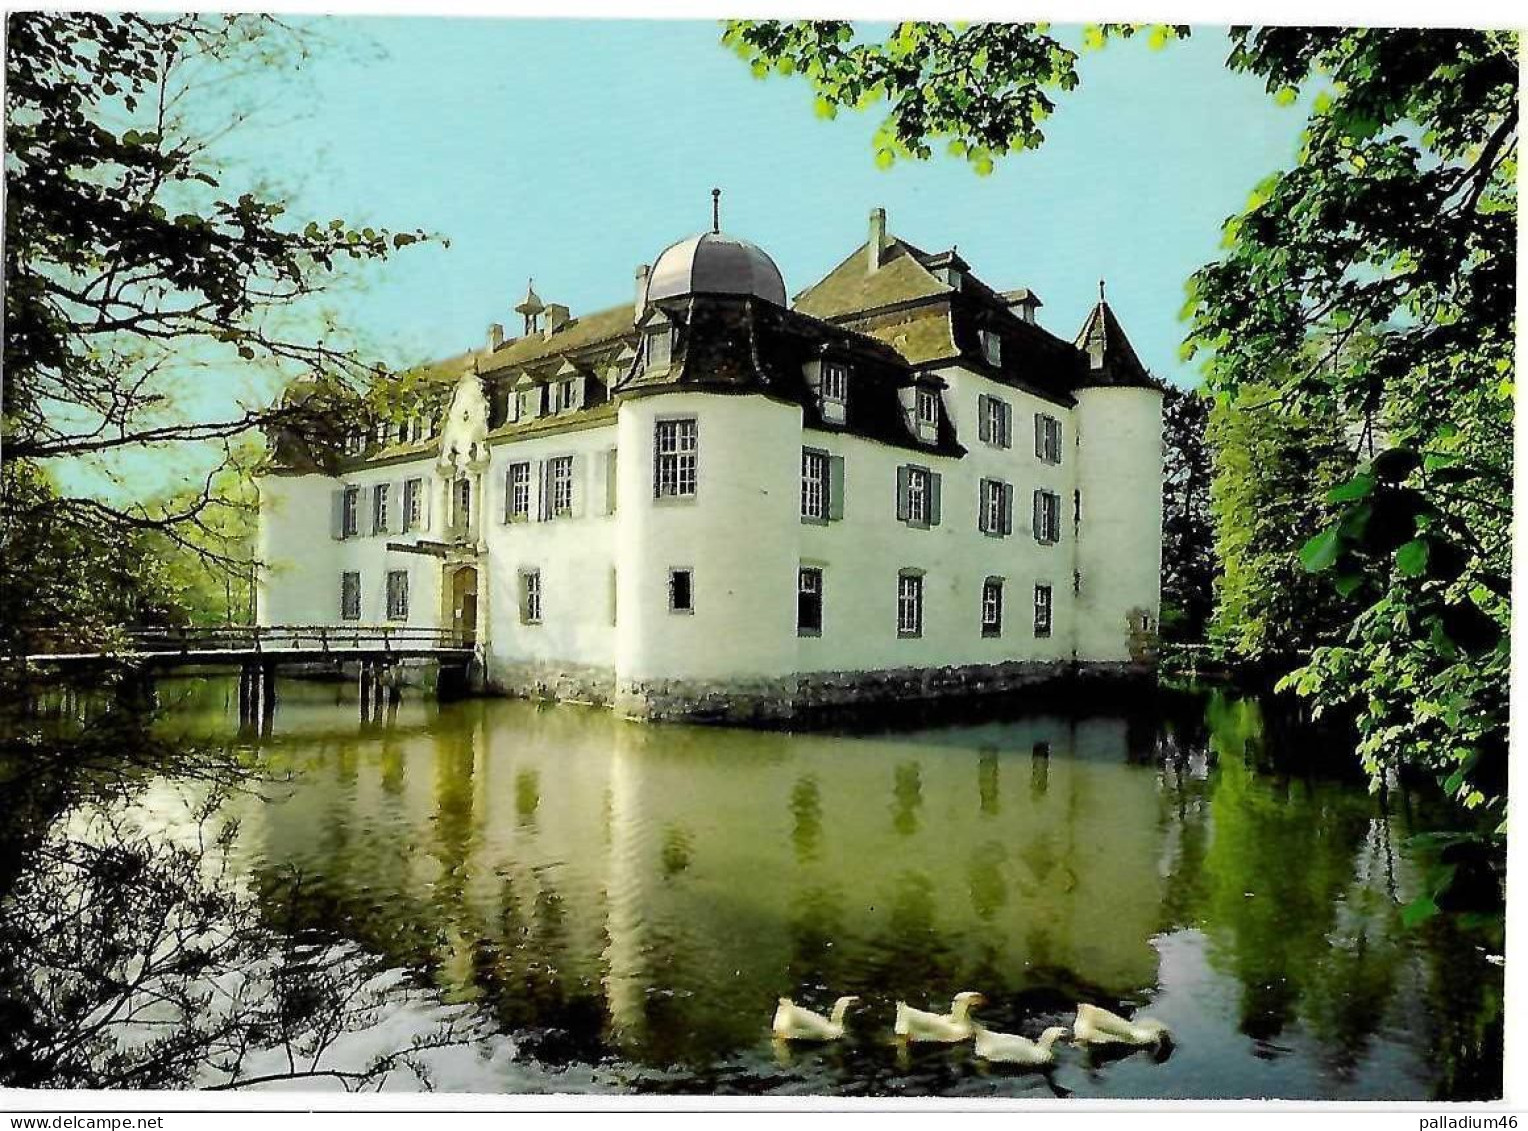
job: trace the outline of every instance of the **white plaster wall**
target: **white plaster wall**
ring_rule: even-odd
[[[802,445],[824,449],[845,459],[844,519],[821,526],[797,520],[801,564],[824,568],[824,620],[822,636],[798,639],[800,671],[845,671],[1071,658],[1073,644],[1071,496],[1075,463],[1070,410],[964,370],[948,370],[944,404],[968,453],[958,460],[828,432],[806,431]],[[897,467],[907,462],[925,466],[941,475],[941,524],[926,530],[909,527],[896,518]],[[1014,487],[1012,534],[989,537],[978,526],[979,486],[983,478],[1001,479]],[[907,640],[897,635],[897,579],[902,568],[925,569],[923,636]],[[980,442],[977,414],[980,394],[1000,397],[1011,405],[1011,447],[1003,449]],[[1032,493],[1037,488],[1053,489],[1062,499],[1061,540],[1051,546],[1036,542],[1032,528]],[[1033,416],[1039,410],[1062,420],[1063,447],[1061,464],[1044,464],[1034,453]],[[985,639],[981,633],[981,590],[988,575],[1005,578],[1002,636]],[[1035,638],[1033,631],[1033,589],[1038,582],[1052,585],[1053,624],[1050,638]]]
[[[755,396],[675,392],[627,401],[619,408],[620,472],[617,670],[621,680],[784,675],[794,670],[801,409]],[[661,418],[690,416],[698,421],[698,489],[693,501],[654,499],[654,427]],[[692,568],[695,612],[687,614],[669,611],[668,580],[670,568]]]
[[[494,445],[480,496],[479,533],[484,550],[479,573],[479,621],[488,653],[488,675],[493,678],[495,665],[504,662],[611,666],[615,657],[615,631],[610,614],[609,577],[615,558],[616,517],[607,513],[606,452],[616,445],[616,427],[607,425]],[[560,456],[574,456],[574,515],[542,520],[536,518],[535,463]],[[532,463],[531,521],[504,522],[508,465],[524,461]],[[520,573],[524,568],[541,571],[542,613],[541,624],[522,624],[520,614]]]
[[[1147,609],[1155,631],[1160,603],[1163,449],[1160,393],[1152,389],[1103,387],[1080,390],[1076,412],[1080,435],[1078,479],[1082,494],[1082,512],[1077,549],[1081,586],[1078,602],[1077,656],[1082,660],[1115,661],[1129,659],[1127,615],[1133,609]]]
[[[389,466],[362,469],[340,478],[317,475],[264,477],[260,482],[259,550],[264,563],[257,600],[257,617],[260,624],[321,625],[404,625],[431,628],[440,627],[439,562],[433,558],[387,550],[388,541],[414,541],[415,533],[371,534],[364,509],[359,534],[340,540],[332,538],[332,493],[349,485],[359,486],[365,499],[378,483],[402,483],[406,478],[422,477],[427,485],[433,481],[433,461],[423,459]],[[409,575],[409,604],[407,620],[391,621],[386,616],[386,574],[400,569]],[[350,569],[361,573],[361,616],[358,622],[341,619],[341,573]],[[443,521],[439,504],[431,508],[432,530],[419,533],[438,538]]]

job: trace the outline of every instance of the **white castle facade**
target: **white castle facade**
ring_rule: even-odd
[[[505,692],[604,704],[630,716],[779,722],[825,707],[1003,691],[1065,674],[1150,668],[1159,608],[1162,454],[1160,385],[1144,370],[1103,297],[1073,342],[1040,328],[1032,291],[994,292],[953,251],[930,255],[889,234],[878,208],[866,243],[790,304],[778,268],[759,247],[712,231],[675,244],[637,274],[636,302],[583,317],[527,294],[523,336],[507,339],[496,325],[485,347],[436,364],[413,382],[416,400],[370,419],[342,445],[278,438],[272,469],[260,481],[261,624],[399,625],[451,629],[475,645],[485,686]]]

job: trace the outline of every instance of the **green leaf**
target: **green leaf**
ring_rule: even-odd
[[[1402,921],[1404,926],[1408,928],[1414,928],[1438,914],[1439,909],[1432,897],[1424,895],[1407,904],[1402,910]]]
[[[1330,568],[1336,561],[1341,549],[1341,541],[1337,528],[1330,528],[1308,540],[1300,550],[1300,561],[1307,572],[1315,573]]]
[[[1402,545],[1396,553],[1396,566],[1402,574],[1409,577],[1421,576],[1427,568],[1429,557],[1429,544],[1425,539],[1417,538]]]
[[[1342,484],[1328,492],[1326,497],[1328,502],[1337,503],[1349,502],[1366,497],[1373,491],[1375,484],[1373,477],[1366,475],[1360,475],[1347,482]]]

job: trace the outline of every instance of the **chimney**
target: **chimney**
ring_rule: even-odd
[[[635,295],[634,322],[640,321],[647,308],[647,297],[651,268],[646,264],[641,264],[636,268],[635,277]]]
[[[867,273],[874,273],[880,266],[887,243],[886,228],[886,210],[881,207],[876,207],[870,212],[869,233],[867,248]]]
[[[546,307],[546,320],[545,336],[549,338],[568,323],[571,319],[570,310],[566,305],[558,303],[548,303]]]
[[[488,347],[490,352],[496,350],[502,346],[504,339],[504,329],[501,323],[492,323],[488,328]]]

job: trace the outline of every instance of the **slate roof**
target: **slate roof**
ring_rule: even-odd
[[[846,315],[861,313],[908,301],[950,294],[951,288],[926,268],[921,261],[929,256],[899,239],[893,238],[883,255],[880,267],[874,273],[867,270],[868,243],[862,245],[818,282],[796,296],[793,310],[818,318],[831,320]]]
[[[1077,382],[1080,387],[1114,386],[1162,389],[1162,383],[1150,375],[1134,350],[1112,309],[1105,300],[1101,299],[1089,314],[1073,345],[1089,359],[1096,355],[1102,359],[1102,365],[1094,368],[1090,361]]]

